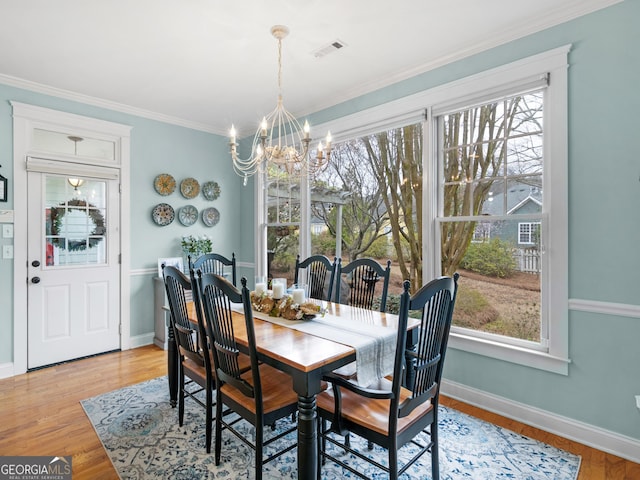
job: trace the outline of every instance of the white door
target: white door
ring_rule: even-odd
[[[119,207],[118,180],[65,175],[30,171],[28,175],[28,320],[28,369],[120,348],[119,319]]]

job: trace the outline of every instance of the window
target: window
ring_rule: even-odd
[[[516,222],[521,217],[542,216],[542,179],[544,168],[543,145],[544,90],[537,90],[439,115],[435,126],[439,143],[438,158],[440,167],[439,186],[440,265],[442,274],[451,275],[457,271],[461,273],[458,307],[454,315],[453,325],[466,335],[486,337],[498,336],[501,342],[518,345],[529,344],[533,348],[542,348],[545,344],[539,271],[521,271],[517,245],[523,242],[523,231],[527,232],[526,243],[533,243],[534,231],[531,226],[541,222]],[[485,233],[481,239],[477,233]]]
[[[540,226],[540,222],[527,222],[523,223],[518,223],[518,243],[532,245],[537,243],[536,238],[539,237]]]
[[[568,371],[567,273],[566,144],[566,51],[559,50],[521,63],[483,74],[451,86],[441,100],[430,107],[428,134],[433,146],[426,150],[425,160],[430,169],[433,204],[427,224],[433,222],[434,234],[424,248],[437,253],[430,260],[432,275],[460,273],[459,294],[452,330],[451,347],[564,374]]]
[[[440,274],[462,273],[450,347],[563,374],[568,372],[567,207],[567,47],[560,48],[385,104],[313,128],[331,131],[334,137],[333,164],[321,177],[310,181],[308,214],[300,203],[300,225],[309,225],[300,229],[300,237],[309,236],[312,253],[334,252],[345,260],[361,256],[387,255],[403,278],[411,278],[413,290]],[[504,283],[511,283],[512,289],[496,298]],[[386,180],[380,172],[395,176]]]

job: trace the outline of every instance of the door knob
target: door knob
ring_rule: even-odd
[[[31,280],[32,283],[35,284],[39,283],[40,282],[40,278],[38,277],[33,277]]]
[[[38,260],[34,260],[32,263],[33,268],[34,267],[38,267],[40,266],[40,262]]]

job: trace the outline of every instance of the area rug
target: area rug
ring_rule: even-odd
[[[219,466],[215,466],[213,455],[205,452],[204,409],[192,401],[186,400],[184,426],[179,428],[176,408],[170,407],[167,378],[162,377],[81,401],[120,478],[133,480],[162,479],[237,479],[254,478],[253,465],[253,452],[229,432],[223,432],[222,460]],[[513,479],[518,480],[575,480],[579,471],[580,457],[445,407],[440,407],[439,431],[440,435],[440,471],[442,480],[472,479],[477,480]],[[297,479],[296,449],[266,465],[263,470],[265,479]],[[402,476],[403,480],[423,480],[431,478],[430,457],[427,453]],[[322,479],[351,478],[355,476],[328,461],[322,468]],[[389,478],[356,458],[347,458],[348,462],[373,479]],[[369,454],[386,464],[386,451],[376,446]],[[352,441],[352,445],[360,445],[366,453],[366,442],[356,437]],[[403,447],[401,457],[411,458],[410,447]],[[290,419],[284,419],[275,427],[283,429],[289,425]],[[296,441],[295,431],[290,437],[281,439],[281,443]],[[244,427],[250,432],[249,424]]]

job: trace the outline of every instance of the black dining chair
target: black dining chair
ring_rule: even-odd
[[[294,284],[306,283],[309,297],[320,300],[331,301],[335,278],[337,259],[332,262],[325,255],[314,255],[300,261],[300,255],[297,255],[295,266],[294,280]]]
[[[337,265],[335,299],[335,303],[341,303],[341,294],[342,276],[345,275],[346,285],[350,288],[347,297],[349,305],[364,308],[369,310],[373,309],[374,303],[374,299],[379,298],[379,305],[378,309],[382,312],[386,311],[386,306],[391,270],[391,260],[387,261],[386,268],[371,258],[359,258],[342,267],[341,259],[339,259]]]
[[[219,465],[221,456],[222,432],[228,430],[255,451],[255,479],[261,480],[263,465],[296,447],[297,439],[264,458],[263,449],[285,436],[296,431],[296,424],[265,439],[265,426],[274,426],[277,420],[292,415],[297,409],[298,396],[293,389],[292,377],[258,360],[250,294],[245,276],[241,279],[242,291],[237,290],[228,280],[218,275],[198,273],[198,279],[207,330],[210,336],[217,382],[216,397],[215,464]],[[240,368],[241,349],[236,339],[232,303],[242,304],[244,309],[242,330],[246,330],[248,355],[250,359],[251,368],[247,371]],[[242,419],[250,423],[255,428],[255,444],[234,426]],[[223,414],[223,405],[240,416],[236,417]]]
[[[229,267],[231,274],[231,281],[234,286],[236,286],[236,260],[235,253],[232,253],[231,259],[216,253],[208,253],[200,256],[196,259],[192,259],[191,256],[188,257],[189,265],[195,272],[199,270],[205,273],[212,273],[225,276],[226,271],[225,267]]]
[[[441,277],[426,284],[413,296],[409,295],[410,283],[405,280],[401,297],[395,360],[393,377],[380,379],[375,385],[361,386],[332,372],[324,377],[331,382],[332,388],[317,395],[318,420],[321,439],[319,447],[322,463],[329,459],[362,479],[369,478],[345,462],[344,458],[329,452],[326,443],[331,443],[386,472],[391,480],[396,480],[419,458],[427,451],[431,451],[432,479],[439,480],[438,431],[438,409],[441,378],[457,291],[458,273],[451,277]],[[343,435],[353,433],[388,450],[388,467],[367,455],[340,441],[338,435]],[[407,324],[410,310],[422,312],[416,349],[406,349]],[[420,449],[411,459],[399,467],[398,462],[398,449],[410,442]],[[404,363],[407,358],[411,358],[416,379],[412,389],[401,387],[406,368]]]
[[[170,315],[170,328],[172,328],[179,356],[178,369],[179,384],[178,395],[178,409],[179,425],[183,427],[185,396],[191,399],[206,409],[205,432],[206,451],[210,454],[211,446],[213,404],[213,392],[215,384],[212,362],[209,352],[206,330],[204,324],[200,319],[194,323],[189,318],[187,306],[188,302],[193,301],[195,305],[197,317],[203,316],[199,306],[196,284],[192,281],[193,277],[189,278],[176,268],[172,266],[164,266],[162,270],[169,307]],[[201,400],[198,395],[201,391],[205,391],[205,402]]]

